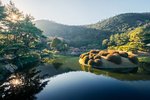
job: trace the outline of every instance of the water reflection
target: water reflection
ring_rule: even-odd
[[[48,81],[42,81],[43,78],[44,80],[44,75],[43,77],[39,77],[38,73],[40,73],[40,71],[37,71],[33,70],[29,72],[26,72],[16,73],[12,75],[2,84],[1,83],[0,90],[0,99],[3,100],[32,100],[36,99],[34,95],[39,92],[44,88]]]
[[[94,73],[94,74],[107,76],[121,80],[131,81],[138,80],[150,80],[150,73],[147,71],[145,67],[139,67],[138,72],[136,73],[118,73],[110,71],[97,69],[91,68],[90,69],[86,66],[82,65],[81,66],[82,71]],[[148,70],[148,67],[147,68]]]
[[[64,62],[64,57],[61,59],[57,60],[58,62],[57,63],[47,64],[42,64],[38,65],[35,69],[25,71],[11,75],[4,83],[0,85],[0,99],[5,100],[9,99],[14,100],[32,100],[36,99],[41,100],[91,100],[98,100],[100,99],[105,100],[109,100],[118,99],[125,100],[129,99],[136,100],[150,100],[150,85],[149,87],[150,81],[150,77],[149,73],[144,70],[146,69],[139,68],[138,73],[130,73],[126,74],[109,72],[110,71],[99,70],[91,68],[88,68],[84,66],[80,66],[78,62],[78,58],[73,59],[69,58],[70,59],[66,58]],[[50,82],[46,81],[50,79]],[[70,72],[72,71],[77,71],[75,72]],[[37,71],[40,70],[42,71]]]
[[[75,100],[150,100],[150,86],[147,84],[150,84],[150,81],[122,81],[109,77],[101,75],[97,75],[87,72],[75,71],[77,72],[71,72],[62,74],[55,77],[50,78],[50,81],[42,91],[35,96],[39,99],[37,100]]]
[[[11,87],[15,87],[13,88],[18,87],[24,85],[23,79],[24,80],[22,76],[18,74],[14,75],[12,75],[9,80],[10,80],[9,83],[11,86]]]

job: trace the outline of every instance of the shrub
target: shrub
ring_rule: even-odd
[[[99,59],[95,59],[94,61],[94,65],[97,66],[98,66],[102,65],[102,61]]]
[[[93,59],[95,55],[96,54],[90,53],[89,55],[89,59]]]
[[[133,55],[129,55],[128,57],[131,62],[135,64],[139,64],[137,63],[139,62],[137,57]]]
[[[108,53],[111,54],[118,53],[119,55],[119,52],[115,50],[108,50]]]
[[[91,65],[89,66],[94,65],[94,60],[90,59],[88,62],[88,65]]]
[[[106,56],[108,57],[106,58],[107,60],[112,62],[116,64],[121,64],[121,57],[119,55],[115,54],[116,55],[110,54]]]
[[[99,53],[99,50],[91,50],[90,53],[94,53],[95,54]]]
[[[103,56],[107,56],[109,53],[106,51],[100,51],[98,54],[98,55]]]
[[[120,53],[119,51],[119,55],[123,57],[128,58],[128,53],[126,52],[121,51]]]
[[[85,54],[82,54],[81,53],[80,58],[84,59],[83,58],[88,55],[88,53],[83,53]]]
[[[101,56],[100,55],[96,55],[95,57],[94,55],[94,59],[101,59]]]
[[[89,58],[88,56],[84,56],[83,61],[85,64],[88,64]]]

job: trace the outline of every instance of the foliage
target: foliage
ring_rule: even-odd
[[[102,61],[99,59],[95,59],[94,61],[94,65],[97,66],[101,66],[102,65]]]
[[[99,50],[90,50],[90,53],[97,54],[99,53]]]
[[[80,59],[82,59],[84,64],[87,64],[91,66],[91,65],[96,66],[100,66],[104,63],[103,62],[101,62],[106,60],[119,65],[120,64],[125,61],[125,62],[131,60],[129,61],[135,64],[139,64],[137,63],[139,62],[137,58],[132,52],[128,52],[113,50],[96,50],[98,52],[99,51],[99,53],[97,54],[92,53],[88,52],[80,55]],[[91,51],[95,51],[95,50],[91,50]]]
[[[33,22],[33,18],[34,19],[32,16],[23,14],[23,12],[19,11],[19,9],[15,7],[14,3],[12,2],[5,6],[0,5],[0,21],[1,25],[0,30],[0,53],[1,57],[6,58],[7,56],[11,56],[12,61],[8,61],[19,66],[33,62],[39,61],[41,58],[41,53],[45,53],[41,51],[39,51],[45,48],[47,49],[48,48],[47,46],[46,37],[44,36],[43,35],[41,30],[37,28]],[[44,46],[39,46],[41,44]],[[43,41],[44,39],[45,41],[45,42]]]
[[[0,0],[0,20],[3,20],[6,16],[5,8],[2,4]]]
[[[99,48],[104,48],[104,49],[113,45],[117,46],[124,45],[128,42],[129,38],[126,34],[122,34],[134,29],[135,28],[146,24],[150,22],[150,13],[127,13],[125,14],[121,14],[99,22],[95,24],[79,26],[71,26],[65,25],[50,21],[46,20],[41,20],[35,21],[37,27],[43,30],[45,35],[51,37],[58,37],[62,38],[71,46],[76,47],[80,47],[85,46],[90,48],[96,48],[101,49]],[[106,45],[108,41],[109,40],[102,41],[105,39],[109,39],[110,35],[114,34],[112,33],[118,33],[119,36],[112,36],[113,40],[111,40],[110,44]],[[115,45],[114,43],[115,41]],[[102,45],[103,43],[103,47]],[[121,34],[123,35],[120,35]],[[114,39],[115,38],[117,39]],[[119,41],[116,41],[117,40]]]
[[[99,55],[102,56],[107,56],[109,53],[106,51],[103,50],[99,52]]]
[[[150,63],[150,57],[138,57],[139,62],[141,63],[145,62],[146,63]]]
[[[90,57],[86,56],[83,58],[83,62],[86,64],[88,64],[89,58]]]
[[[106,58],[107,60],[117,64],[121,64],[122,60],[121,62],[121,57],[119,55],[109,54],[108,54]]]
[[[80,55],[80,59],[81,57],[83,60],[84,56],[88,56],[88,53],[84,53]]]
[[[133,55],[129,55],[128,57],[131,62],[135,64],[139,64],[137,63],[139,62],[137,57]]]
[[[106,19],[95,24],[88,25],[87,27],[89,28],[93,28],[95,29],[109,31],[115,33],[123,33],[131,30],[135,28],[143,25],[149,22],[150,22],[150,13],[126,13],[124,14],[116,15],[116,16]]]
[[[54,49],[60,51],[67,51],[68,49],[68,45],[65,43],[66,42],[57,38],[55,38],[52,40],[51,47]]]
[[[94,59],[94,58],[96,54],[90,53],[89,54],[89,59]]]
[[[108,41],[108,39],[104,39],[102,42],[102,45],[105,50],[108,46],[109,39]]]
[[[149,37],[150,29],[150,25],[148,24],[145,25],[140,27],[138,27],[131,31],[125,33],[119,34],[117,34],[111,35],[109,39],[108,38],[109,43],[104,45],[108,46],[109,49],[113,49],[125,51],[132,51],[136,53],[138,50],[142,51],[146,51],[147,47],[146,49],[146,45],[149,43],[150,39]]]
[[[101,59],[101,56],[100,55],[96,55],[95,57],[94,55],[94,59]]]
[[[45,35],[49,37],[58,37],[62,38],[66,41],[69,46],[78,47],[86,46],[90,48],[99,48],[101,47],[101,43],[103,39],[109,37],[108,32],[104,31],[96,30],[97,29],[92,29],[82,26],[73,26],[65,25],[57,23],[47,20],[37,20],[39,21],[35,21],[36,26],[42,30],[43,30]]]
[[[123,57],[128,58],[128,53],[126,52],[121,51],[120,53],[119,51],[119,55]]]
[[[88,65],[91,65],[89,66],[94,65],[94,60],[90,59],[88,62]]]

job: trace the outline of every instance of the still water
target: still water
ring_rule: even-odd
[[[54,64],[44,64],[37,66],[36,67],[26,71],[16,73],[12,75],[1,85],[0,90],[1,99],[8,100],[6,99],[15,100],[150,100],[150,76],[149,72],[145,71],[144,69],[140,68],[137,73],[116,73],[94,69],[90,71],[85,70],[85,67],[83,71],[83,66],[78,65],[78,58],[76,57],[59,57],[58,62]]]

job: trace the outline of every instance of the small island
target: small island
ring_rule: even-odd
[[[91,50],[91,51],[80,55],[79,63],[82,65],[87,66],[89,68],[91,68],[104,69],[116,71],[123,72],[136,72],[138,68],[138,64],[139,62],[137,56],[136,57],[133,53],[129,52],[120,51],[114,50]]]

